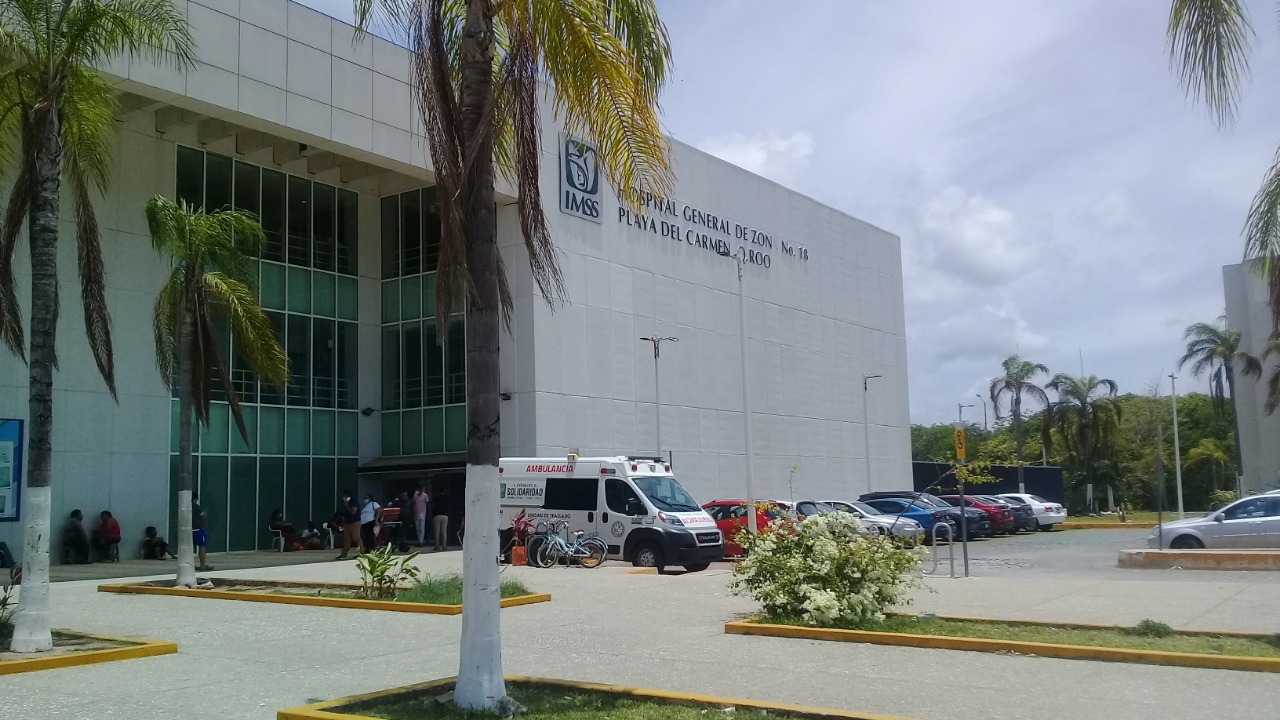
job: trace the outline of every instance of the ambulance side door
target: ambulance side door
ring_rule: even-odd
[[[601,515],[601,536],[608,543],[610,556],[621,556],[625,545],[626,536],[635,527],[641,527],[632,521],[648,513],[639,497],[629,483],[617,476],[607,476],[604,480],[605,507]]]

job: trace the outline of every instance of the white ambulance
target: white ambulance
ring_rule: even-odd
[[[511,520],[522,511],[536,524],[566,521],[570,533],[578,529],[607,541],[610,557],[661,570],[669,565],[679,565],[690,571],[701,571],[724,556],[723,538],[715,523],[672,474],[670,466],[660,457],[623,456],[609,457],[580,457],[573,453],[559,458],[501,458],[499,471],[501,501],[499,530],[509,532]]]

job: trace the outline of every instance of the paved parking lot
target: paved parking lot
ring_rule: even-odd
[[[1273,675],[724,635],[722,622],[754,611],[753,602],[726,594],[727,565],[697,574],[656,576],[613,564],[597,570],[510,568],[534,589],[553,593],[554,602],[502,611],[507,672],[618,683],[871,711],[933,720],[1030,718],[1202,720],[1208,707],[1216,717],[1270,718],[1280,702],[1280,692]],[[91,581],[56,584],[52,605],[56,626],[177,640],[178,655],[6,677],[0,684],[0,716],[20,718],[269,720],[280,707],[454,674],[460,618],[180,598],[99,594]],[[1163,578],[1178,571],[1124,571],[1087,565],[1122,538],[1073,532],[976,543],[973,551],[976,580],[930,579],[936,593],[920,593],[920,608],[973,614],[1058,615],[1065,620],[1078,611],[1103,622],[1128,612],[1116,599],[1142,592],[1176,610],[1181,587],[1197,599],[1186,613],[1226,618],[1240,613],[1228,603],[1216,611],[1203,607],[1218,593],[1251,601],[1280,587],[1261,573],[1216,573],[1217,581]],[[353,563],[328,563],[216,573],[240,577],[355,581]],[[461,553],[447,553],[418,560],[430,573],[457,570]],[[1273,624],[1280,596],[1272,595],[1261,616]]]

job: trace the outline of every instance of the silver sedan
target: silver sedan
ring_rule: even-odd
[[[923,542],[925,533],[921,525],[915,521],[910,519],[881,513],[874,508],[861,502],[835,501],[821,501],[838,510],[851,513],[860,519],[863,524],[882,535],[889,535],[915,543]]]
[[[1265,494],[1245,498],[1202,517],[1166,522],[1152,530],[1147,540],[1149,548],[1193,549],[1204,548],[1216,549],[1280,548],[1280,495]]]

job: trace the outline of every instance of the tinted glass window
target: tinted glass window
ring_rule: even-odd
[[[549,510],[568,510],[591,511],[597,510],[598,496],[598,478],[548,478],[546,485],[543,507]]]
[[[639,501],[638,497],[632,488],[621,479],[610,477],[605,480],[605,491],[606,505],[611,512],[623,514],[628,514],[628,506],[631,501]],[[720,506],[714,506],[718,510]]]
[[[1223,511],[1227,520],[1242,519],[1248,519],[1272,516],[1277,515],[1276,498],[1258,496],[1244,500]]]

